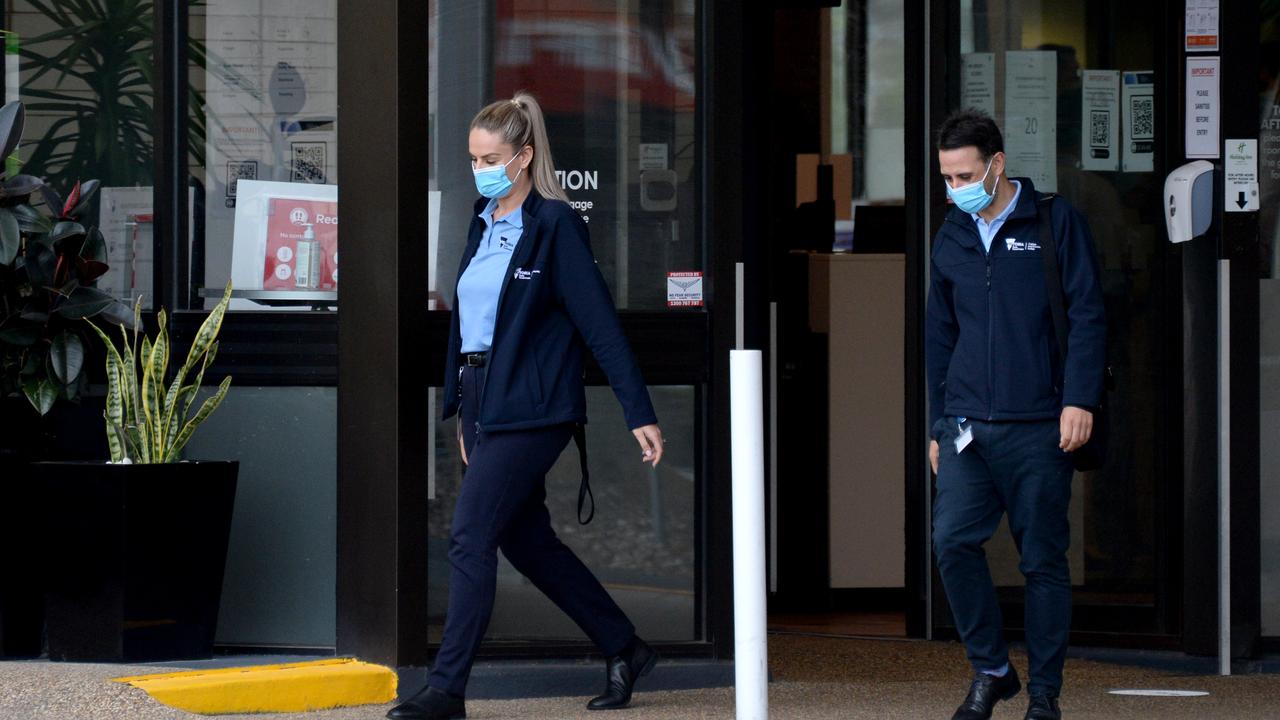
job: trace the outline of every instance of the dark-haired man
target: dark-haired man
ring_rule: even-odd
[[[1021,557],[1019,568],[1026,579],[1026,634],[1029,662],[1028,720],[1056,720],[1070,620],[1071,591],[1067,552],[1069,543],[1068,510],[1073,470],[1069,453],[1088,441],[1103,389],[1105,330],[1103,302],[1091,237],[1084,217],[1063,200],[1044,197],[1027,178],[1008,178],[1002,135],[993,120],[969,109],[952,114],[940,128],[937,140],[940,169],[953,207],[934,240],[926,324],[926,361],[932,429],[929,456],[938,481],[934,506],[934,552],[952,611],[976,677],[952,720],[987,720],[996,702],[1014,697],[1022,688],[1016,671],[1009,663],[999,604],[983,548],[1005,513]],[[1045,282],[1039,223],[1049,223],[1055,242],[1069,326],[1065,362],[1060,357]]]

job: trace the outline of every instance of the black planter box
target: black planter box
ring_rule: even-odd
[[[35,463],[29,467],[32,480],[43,485],[48,494],[46,525],[48,532],[47,561],[46,620],[49,657],[53,660],[130,662],[209,657],[212,653],[238,473],[237,462],[201,462],[195,463],[116,465],[101,463]]]
[[[35,657],[41,655],[44,614],[43,558],[39,555],[43,528],[39,518],[44,505],[39,486],[29,480],[27,460],[16,453],[0,451],[0,657],[7,658]]]

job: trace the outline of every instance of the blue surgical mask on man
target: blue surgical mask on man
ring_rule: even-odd
[[[995,197],[995,186],[989,194],[985,188],[985,181],[990,172],[994,157],[988,163],[984,176],[978,181],[954,189],[949,183],[945,184],[948,195],[956,206],[962,211],[972,214],[980,212],[991,204]]]
[[[519,151],[508,162],[503,165],[480,169],[473,169],[476,186],[481,195],[488,198],[497,199],[505,197],[510,191],[513,186],[513,180],[507,177],[506,167],[520,155]],[[517,179],[524,168],[520,169],[517,173]]]

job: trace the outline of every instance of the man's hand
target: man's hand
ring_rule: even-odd
[[[1093,424],[1093,413],[1087,410],[1072,406],[1068,406],[1063,409],[1060,420],[1060,449],[1066,452],[1071,452],[1078,449],[1087,443],[1092,434]]]
[[[930,443],[928,452],[929,460],[932,470],[935,475],[938,473],[939,463],[939,456],[940,450],[938,440],[931,440]]]

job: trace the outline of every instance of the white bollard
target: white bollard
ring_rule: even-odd
[[[767,664],[764,483],[764,442],[761,352],[756,350],[732,350],[730,354],[731,394],[733,553],[735,637],[736,720],[768,720],[768,671]]]

